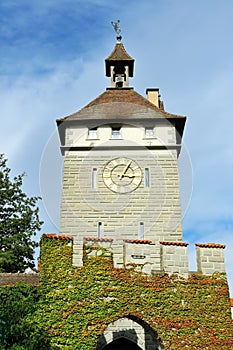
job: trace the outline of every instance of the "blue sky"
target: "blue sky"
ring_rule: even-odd
[[[205,242],[227,243],[226,258],[228,277],[233,296],[233,196],[232,181],[233,175],[232,118],[233,104],[233,43],[232,39],[233,27],[233,4],[231,0],[216,1],[216,0],[197,1],[173,0],[117,0],[40,0],[2,0],[0,4],[0,99],[1,109],[0,150],[9,160],[8,164],[12,170],[12,176],[26,171],[24,189],[30,195],[38,195],[42,189],[41,216],[45,223],[42,232],[58,232],[59,193],[49,185],[55,182],[60,186],[62,158],[59,153],[55,122],[56,118],[65,116],[79,109],[104,91],[109,84],[108,80],[104,75],[104,60],[112,50],[115,44],[115,34],[111,25],[111,21],[121,20],[123,42],[129,54],[136,59],[135,76],[131,81],[131,85],[144,96],[146,87],[159,87],[166,110],[172,113],[189,116],[184,136],[184,153],[180,162],[181,182],[185,212],[183,222],[184,240],[190,243],[190,268],[195,269],[193,244]]]

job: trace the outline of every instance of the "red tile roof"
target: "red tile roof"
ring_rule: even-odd
[[[230,302],[231,307],[233,307],[233,297],[232,299],[231,297]]]
[[[132,88],[108,88],[107,90],[85,106],[80,110],[66,117],[58,119],[57,122],[59,124],[64,121],[94,120],[105,119],[103,120],[110,119],[121,120],[127,121],[127,119],[179,119],[183,120],[184,124],[186,117],[177,115],[171,114],[157,107],[152,103],[138,93]]]
[[[84,237],[84,240],[88,241],[92,241],[107,242],[111,242],[114,240],[111,238],[105,238],[91,237]]]
[[[208,248],[220,248],[224,249],[226,246],[223,244],[207,243],[205,244],[199,243],[196,244],[197,247]]]
[[[151,240],[146,240],[132,239],[124,239],[123,241],[126,243],[130,243],[145,244],[150,244],[151,242]]]
[[[188,243],[184,242],[180,242],[176,241],[172,242],[174,241],[160,241],[159,243],[163,245],[167,245],[180,246],[188,246]]]
[[[54,233],[46,233],[48,234],[44,234],[43,233],[42,238],[44,237],[49,238],[53,239],[51,238],[57,239],[72,240],[73,240],[73,237],[72,236],[58,235]]]
[[[35,285],[35,286],[39,285],[39,276],[38,272],[37,274],[17,273],[1,273],[0,276],[0,286],[11,286],[16,285],[20,282],[24,284],[31,285]]]

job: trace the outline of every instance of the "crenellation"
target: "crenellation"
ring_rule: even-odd
[[[112,239],[108,237],[99,238],[94,236],[90,237],[85,237],[84,233],[81,240],[74,239],[73,246],[73,264],[76,266],[82,266],[83,262],[83,248],[91,250],[87,255],[94,256],[102,255],[104,250],[104,256],[112,257],[114,267],[117,268],[135,268],[136,270],[149,275],[156,273],[160,273],[162,271],[170,275],[175,273],[185,278],[189,277],[187,243],[175,241],[164,241],[157,244],[153,243],[150,241],[134,240],[133,235],[132,236],[131,243],[129,237],[127,240],[117,239]],[[205,251],[197,252],[198,272],[207,275],[211,275],[215,272],[225,272],[223,248],[220,248],[220,258],[209,260],[209,255],[205,256]]]
[[[209,243],[207,244],[196,244],[196,250],[197,262],[198,272],[202,273],[205,275],[211,275],[216,271],[225,273],[224,251],[225,245],[219,244]]]

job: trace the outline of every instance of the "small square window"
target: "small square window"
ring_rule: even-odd
[[[97,139],[97,128],[92,128],[88,130],[88,139]]]
[[[120,128],[119,127],[115,128],[113,126],[112,131],[112,139],[120,139],[121,137],[120,132]]]
[[[145,137],[148,138],[153,138],[154,136],[154,129],[152,128],[147,127],[149,128],[145,128]]]

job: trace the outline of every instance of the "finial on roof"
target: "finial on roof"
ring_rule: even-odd
[[[116,21],[118,22],[111,22],[112,25],[114,29],[117,34],[117,41],[120,42],[121,42],[122,37],[121,34],[120,24],[120,20]]]

